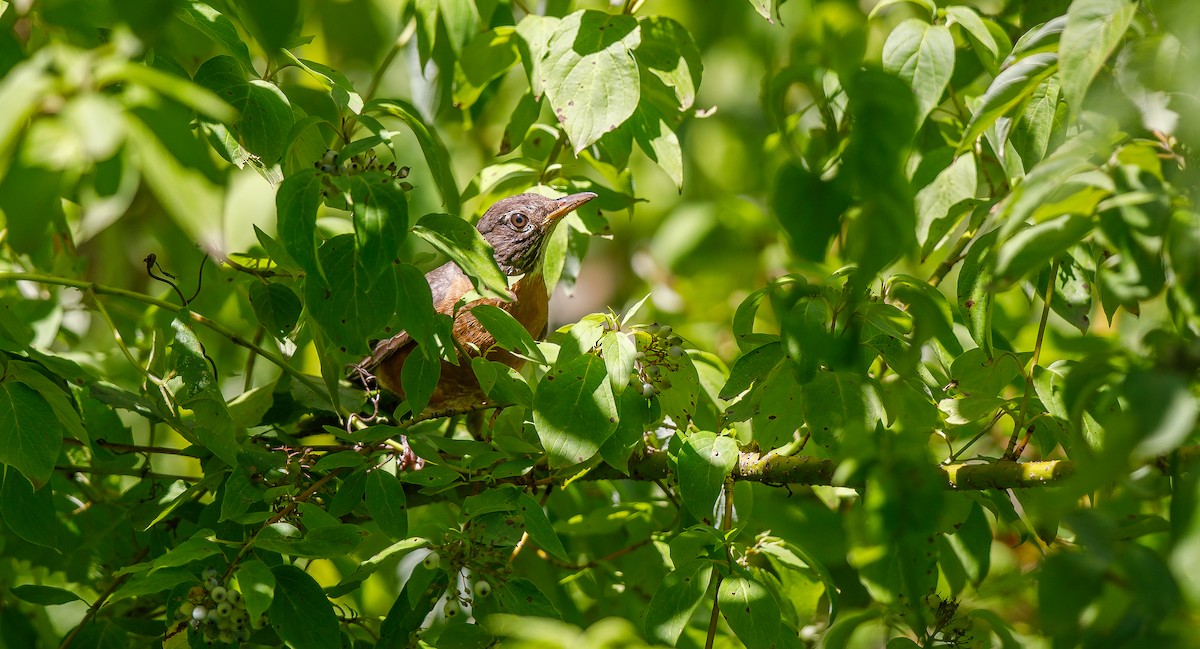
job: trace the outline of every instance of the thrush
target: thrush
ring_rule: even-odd
[[[492,247],[497,265],[508,277],[523,276],[510,287],[515,299],[508,301],[492,298],[478,299],[456,308],[473,287],[470,279],[454,262],[448,262],[426,274],[436,311],[453,317],[453,335],[457,348],[520,369],[525,360],[495,346],[496,339],[470,312],[480,304],[494,305],[508,312],[537,340],[544,336],[547,324],[549,295],[542,273],[545,244],[554,228],[562,218],[597,196],[589,191],[553,199],[530,193],[505,198],[492,205],[479,220],[476,228]],[[468,359],[460,359],[457,365],[442,360],[439,382],[430,399],[426,412],[462,410],[485,404],[487,398],[481,389]],[[379,386],[404,399],[401,377],[403,366],[417,344],[405,331],[375,345],[372,354],[357,365],[358,370],[374,375]]]

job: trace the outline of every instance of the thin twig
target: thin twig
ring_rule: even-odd
[[[58,649],[65,649],[71,645],[84,626],[92,620],[109,597],[127,580],[135,573],[126,573],[112,581],[108,588],[89,606],[84,617],[80,622],[64,639]],[[143,548],[132,558],[131,565],[141,562],[148,554],[150,548]]]
[[[181,312],[179,306],[141,293],[100,284],[93,282],[37,273],[15,272],[0,272],[0,281],[14,281],[21,280],[39,283],[66,286],[94,293],[123,297],[175,313]],[[189,319],[228,339],[235,344],[259,354],[319,395],[325,394],[325,388],[310,377],[290,366],[280,355],[253,343],[227,327],[195,312],[188,310],[186,314]]]
[[[1024,426],[1028,406],[1032,396],[1034,382],[1033,374],[1038,364],[1050,310],[1053,293],[1059,265],[1057,257],[1051,264],[1048,283],[1044,297],[1044,303],[1036,338],[1034,351],[1028,373],[1025,377],[1026,384],[1022,402],[1015,421],[1013,432],[1005,452],[1005,459],[1017,459],[1014,453],[1019,435]]]

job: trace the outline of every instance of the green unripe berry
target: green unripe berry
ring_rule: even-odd
[[[436,568],[440,565],[440,555],[436,552],[431,552],[423,559],[422,564],[427,570],[432,570]]]
[[[461,608],[457,600],[453,595],[448,598],[443,608],[443,611],[446,618],[452,618],[456,616],[461,612]]]
[[[678,345],[674,345],[669,348],[668,352],[668,356],[672,358],[680,358],[683,353],[682,347]]]
[[[480,580],[475,582],[473,589],[476,596],[482,598],[486,598],[491,594],[492,588],[489,582],[484,580]]]
[[[225,601],[229,590],[222,586],[217,586],[211,589],[210,595],[214,602],[219,603]]]

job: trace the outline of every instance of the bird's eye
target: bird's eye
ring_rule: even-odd
[[[521,230],[525,229],[529,224],[529,219],[525,214],[517,212],[512,214],[509,218],[509,222],[514,229]]]

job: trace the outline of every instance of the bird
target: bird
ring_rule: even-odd
[[[503,273],[511,277],[522,276],[510,287],[515,299],[509,301],[493,298],[477,299],[456,310],[456,306],[473,287],[471,280],[453,261],[449,261],[424,275],[431,289],[435,311],[454,317],[452,332],[457,348],[520,369],[525,360],[495,346],[496,340],[470,312],[476,305],[491,304],[507,311],[537,340],[545,336],[548,317],[549,293],[542,274],[545,245],[557,224],[567,215],[598,196],[592,192],[582,192],[551,199],[534,193],[524,193],[502,199],[491,205],[475,226],[492,248],[495,261]],[[477,380],[469,359],[460,359],[457,365],[442,360],[440,379],[423,413],[463,411],[486,405],[487,398]],[[402,367],[417,345],[407,332],[401,332],[391,338],[378,342],[370,355],[354,366],[360,376],[374,376],[377,385],[403,399],[405,394],[401,383]]]

